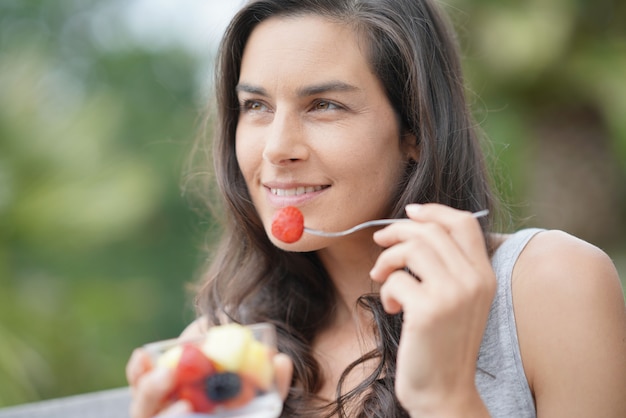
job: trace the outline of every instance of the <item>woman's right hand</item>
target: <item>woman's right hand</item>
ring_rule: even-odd
[[[192,408],[188,401],[180,400],[172,403],[167,401],[168,394],[172,392],[174,384],[174,371],[167,368],[154,368],[150,356],[142,348],[136,348],[132,354],[126,366],[126,376],[131,389],[132,398],[129,415],[133,418],[140,418],[163,417],[181,415],[192,412]],[[279,352],[273,358],[276,380],[276,387],[281,397],[284,401],[288,394],[291,383],[293,370],[293,364],[289,356]]]

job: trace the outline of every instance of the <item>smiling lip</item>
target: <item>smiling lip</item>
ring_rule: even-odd
[[[271,185],[267,184],[265,185],[267,192],[268,200],[274,205],[278,207],[289,205],[299,205],[319,195],[319,193],[328,188],[328,185],[277,185]]]
[[[301,186],[293,188],[270,188],[270,193],[276,196],[297,196],[302,195],[306,193],[311,193],[322,190],[325,186]]]

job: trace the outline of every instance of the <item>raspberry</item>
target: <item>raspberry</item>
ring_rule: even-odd
[[[286,243],[293,243],[299,240],[303,233],[304,229],[304,220],[303,215],[298,208],[292,206],[288,206],[282,208],[276,212],[273,218],[271,228],[272,235],[273,235],[278,239]]]
[[[224,372],[211,375],[205,380],[205,389],[208,399],[216,403],[228,401],[238,396],[242,389],[242,382],[240,377],[238,374],[231,372]]]

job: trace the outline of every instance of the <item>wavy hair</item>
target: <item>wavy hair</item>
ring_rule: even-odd
[[[457,42],[450,24],[432,0],[252,0],[235,15],[226,31],[219,49],[215,73],[216,115],[212,157],[219,204],[223,209],[222,234],[211,256],[196,299],[198,311],[216,325],[226,320],[242,323],[269,322],[276,326],[278,333],[278,348],[294,360],[293,384],[284,408],[283,416],[298,417],[346,415],[387,418],[408,416],[395,397],[394,390],[396,355],[402,323],[400,315],[388,315],[383,309],[377,294],[364,295],[358,300],[359,308],[372,311],[372,328],[377,341],[376,348],[351,364],[340,377],[335,401],[322,406],[316,396],[323,384],[319,366],[312,352],[312,341],[319,331],[330,322],[336,299],[333,283],[315,252],[297,253],[286,252],[274,246],[268,238],[250,197],[236,158],[235,135],[239,113],[236,90],[244,48],[250,34],[259,23],[271,17],[287,17],[316,15],[350,26],[364,41],[372,71],[380,80],[405,130],[414,134],[420,151],[418,160],[407,166],[403,182],[399,186],[391,203],[389,217],[403,217],[406,204],[417,202],[436,202],[467,211],[493,209],[494,200],[476,127],[466,102]],[[345,393],[342,387],[348,374],[358,365],[374,360],[378,366],[360,385]],[[480,220],[489,247],[490,216]]]

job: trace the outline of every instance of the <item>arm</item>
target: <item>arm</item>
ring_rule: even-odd
[[[538,418],[562,417],[626,417],[626,313],[621,285],[613,263],[603,252],[587,243],[559,231],[548,231],[534,237],[520,257],[513,276],[513,295],[520,345],[525,371],[536,400]]]

